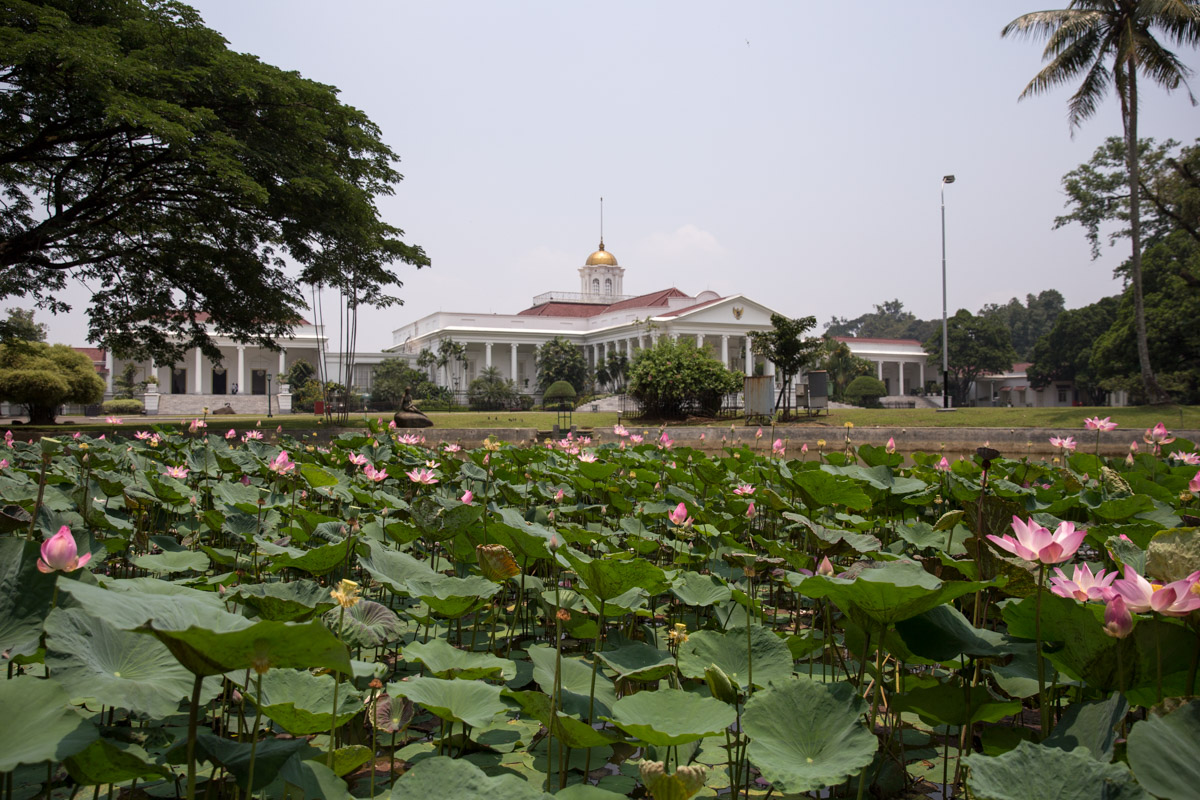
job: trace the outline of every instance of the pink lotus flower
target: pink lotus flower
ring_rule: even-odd
[[[1073,523],[1067,521],[1061,522],[1053,533],[1035,522],[1031,519],[1024,523],[1014,515],[1012,525],[1016,538],[1007,534],[1002,537],[988,535],[988,539],[1002,549],[1015,555],[1024,560],[1050,564],[1060,563],[1072,557],[1084,539],[1086,531],[1082,529],[1076,529]]]
[[[368,460],[366,456],[362,454],[349,454],[348,459],[349,463],[358,466],[366,465]]]
[[[182,465],[171,466],[162,474],[168,477],[179,479],[185,479],[189,473],[189,469],[188,469]]]
[[[747,518],[752,519],[756,516],[756,510],[755,505],[753,501],[751,501],[748,506],[746,514]]]
[[[1104,632],[1113,638],[1125,638],[1132,631],[1133,623],[1132,616],[1121,594],[1114,593],[1106,604]]]
[[[13,435],[11,430],[6,430],[4,437],[4,442],[6,447],[12,448],[14,439]]]
[[[816,574],[825,577],[830,577],[834,575],[834,568],[828,556],[824,556],[817,569]]]
[[[227,441],[228,440],[236,438],[237,434],[235,429],[231,428],[227,432],[224,437]]]
[[[631,443],[635,444],[639,444],[644,441],[644,437],[639,434],[630,434],[629,438]]]
[[[40,552],[41,556],[37,563],[38,570],[44,573],[59,572],[72,572],[86,565],[91,557],[91,553],[85,553],[82,557],[78,557],[77,544],[68,527],[63,525],[55,535],[43,542]]]
[[[683,527],[689,526],[694,521],[687,514],[687,510],[684,503],[680,502],[676,508],[668,514],[669,520],[676,525]]]
[[[1118,427],[1117,423],[1111,421],[1111,417],[1106,417],[1102,419],[1097,416],[1092,418],[1086,418],[1084,422],[1086,429],[1107,432],[1114,430]]]
[[[1177,451],[1171,452],[1171,457],[1184,465],[1195,466],[1200,466],[1200,452],[1193,451],[1189,452]]]
[[[1189,481],[1188,488],[1193,494],[1200,494],[1200,471],[1198,471],[1194,477]]]
[[[1163,423],[1159,422],[1152,429],[1147,429],[1143,436],[1143,442],[1153,445],[1154,453],[1157,454],[1161,452],[1161,446],[1175,441],[1175,439],[1165,427]]]
[[[0,459],[0,469],[3,469],[8,467],[10,462],[6,459]]]
[[[461,451],[461,446],[457,444],[446,444],[443,449],[444,452],[453,454]]]
[[[245,432],[242,437],[243,443],[253,440],[263,440],[263,434],[260,430],[254,429]]]
[[[1111,593],[1110,586],[1117,577],[1117,572],[1107,573],[1102,569],[1094,575],[1087,565],[1075,565],[1073,577],[1069,580],[1061,568],[1055,567],[1055,575],[1050,580],[1052,592],[1063,597],[1072,597],[1082,602],[1106,599]]]
[[[763,432],[761,427],[757,429],[755,436],[756,439],[761,439],[763,436]]]
[[[1127,564],[1124,569],[1124,576],[1112,583],[1112,589],[1123,598],[1126,605],[1131,612],[1142,613],[1151,610],[1169,616],[1181,617],[1200,607],[1200,595],[1193,589],[1200,580],[1200,571],[1195,572],[1180,580],[1164,585],[1151,583],[1135,571]]]
[[[270,470],[280,475],[285,475],[291,473],[296,467],[296,463],[290,459],[287,451],[283,449],[269,466]]]
[[[578,458],[581,462],[592,463],[596,461],[596,456],[592,453],[585,453],[587,452],[579,454]]]
[[[951,467],[950,463],[944,455],[936,466],[936,469],[940,471],[948,472]]]
[[[371,464],[367,464],[363,470],[363,474],[369,479],[376,482],[381,482],[388,477],[386,470],[378,470]]]
[[[425,485],[432,485],[439,482],[432,470],[416,468],[405,474],[412,482]]]
[[[397,440],[399,444],[414,445],[419,444],[420,438],[416,434],[406,433],[407,434],[400,435]]]
[[[886,453],[890,454],[894,454],[896,450],[896,446],[895,442],[894,437],[889,437],[889,439],[885,446]]]
[[[441,466],[440,463],[430,459],[425,462],[426,467],[430,469],[436,469]]]
[[[782,457],[786,454],[786,449],[782,440],[783,439],[776,439],[772,446],[772,453],[777,456]]]
[[[194,433],[197,431],[208,427],[206,421],[196,418],[198,419],[193,419],[189,426],[189,431]]]
[[[123,422],[121,418],[114,416],[108,416],[105,421],[109,424],[119,425]]]
[[[672,449],[674,442],[669,437],[666,431],[664,431],[659,438],[658,445],[660,449]]]
[[[808,450],[808,446],[805,442],[801,447],[801,454],[807,454]]]
[[[740,496],[746,496],[753,495],[755,491],[755,487],[747,484],[741,484],[733,490],[733,494]]]
[[[623,438],[629,436],[629,431],[623,426],[618,424],[613,426],[613,431],[614,435],[618,436]]]
[[[140,430],[134,433],[134,438],[143,441],[152,439],[153,435],[148,431]]]
[[[1074,438],[1070,436],[1063,438],[1058,437],[1050,437],[1049,442],[1052,446],[1060,448],[1064,450],[1073,452],[1076,448],[1077,444]]]
[[[468,490],[461,496],[460,500],[463,504],[468,505],[472,505],[474,497],[472,490]]]

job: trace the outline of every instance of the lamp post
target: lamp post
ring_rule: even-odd
[[[271,402],[271,384],[273,376],[269,371],[266,374],[267,389],[268,409],[267,417],[270,418],[273,416]]]
[[[946,185],[955,182],[955,175],[945,175],[941,182],[941,218],[942,256],[943,322],[942,328],[943,338],[943,409],[949,409],[948,384],[948,337],[947,304],[946,257],[945,218],[945,211],[944,190]]]

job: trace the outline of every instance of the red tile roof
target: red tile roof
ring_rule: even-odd
[[[675,287],[634,297],[608,305],[562,302],[552,301],[520,311],[517,315],[528,316],[573,317],[579,318],[595,316],[614,311],[667,306],[671,298],[690,297]]]

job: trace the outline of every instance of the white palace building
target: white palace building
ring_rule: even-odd
[[[698,346],[709,348],[727,367],[752,376],[761,365],[762,374],[773,375],[775,366],[752,353],[749,332],[770,330],[773,309],[741,293],[722,297],[708,290],[693,296],[673,287],[636,295],[625,294],[623,283],[625,270],[602,242],[579,269],[579,291],[550,291],[533,297],[531,306],[512,315],[438,311],[393,331],[393,343],[385,352],[414,359],[424,349],[436,352],[441,341],[450,340],[466,346],[465,370],[453,363],[436,370],[436,383],[454,389],[465,389],[482,370],[494,366],[504,378],[512,378],[521,392],[532,392],[536,386],[536,354],[539,347],[558,336],[581,347],[590,368],[620,353],[632,359],[638,350],[652,346],[660,336],[693,338]],[[916,340],[846,339],[853,353],[877,364],[877,374],[888,386],[890,394],[909,394],[924,385],[926,355]]]

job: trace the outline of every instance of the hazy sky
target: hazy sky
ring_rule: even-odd
[[[821,330],[831,316],[856,316],[893,297],[924,318],[941,317],[940,179],[949,172],[958,177],[945,193],[950,313],[1055,287],[1073,308],[1121,290],[1111,271],[1127,254],[1124,243],[1095,263],[1079,226],[1052,231],[1054,217],[1063,212],[1062,175],[1089,158],[1103,138],[1121,133],[1118,105],[1111,99],[1071,138],[1065,114],[1071,87],[1019,102],[1016,97],[1041,66],[1041,42],[999,38],[1003,24],[1040,6],[1025,0],[828,3],[802,2],[417,2],[381,0],[202,0],[192,3],[233,48],[340,89],[343,101],[366,111],[400,158],[405,181],[379,204],[383,215],[433,258],[430,269],[402,268],[404,307],[366,314],[358,338],[363,351],[388,346],[392,329],[435,310],[514,313],[544,290],[578,291],[578,268],[598,243],[598,197],[605,196],[605,243],[625,269],[625,293],[634,294],[675,286],[686,292],[744,293],[790,316],[817,315]],[[1142,82],[1141,135],[1188,141],[1200,132],[1200,112],[1182,91],[1168,95]],[[81,344],[87,330],[79,313],[50,321],[53,339]],[[1200,69],[1200,53],[1180,50],[1187,65]]]

